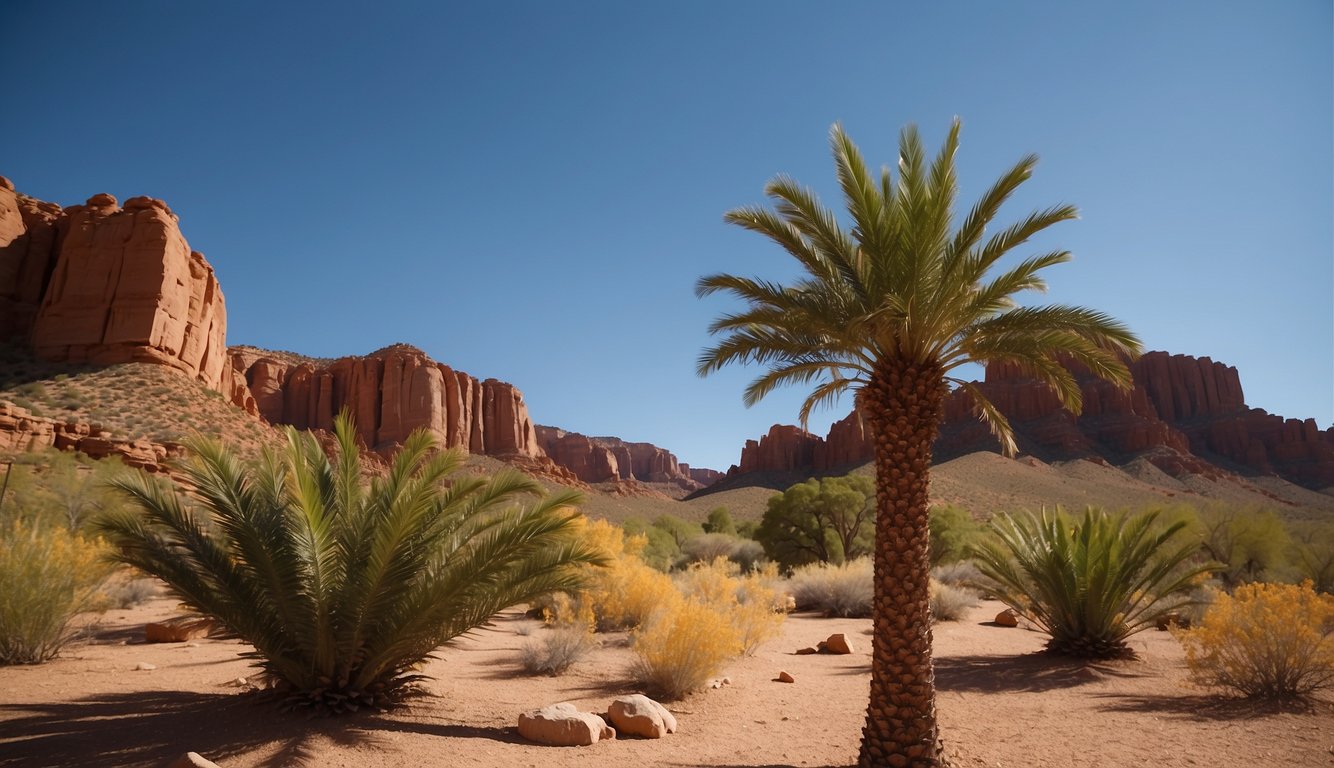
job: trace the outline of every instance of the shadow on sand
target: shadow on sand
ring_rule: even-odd
[[[1197,722],[1247,720],[1281,714],[1312,714],[1321,709],[1334,713],[1334,703],[1319,701],[1269,701],[1213,695],[1185,695],[1129,696],[1113,694],[1102,694],[1097,697],[1107,701],[1103,709],[1114,712],[1151,713]]]
[[[945,691],[992,693],[1003,692],[1039,692],[1076,687],[1110,677],[1140,677],[1141,673],[1128,666],[1131,662],[1090,663],[1050,656],[1042,652],[1020,655],[977,655],[944,657],[935,659],[936,686],[938,690]]]
[[[375,714],[315,720],[302,714],[281,712],[273,701],[256,695],[212,694],[177,691],[158,691],[99,695],[68,703],[0,704],[0,765],[40,765],[52,768],[71,768],[91,765],[148,766],[159,768],[191,750],[219,763],[265,746],[266,753],[275,749],[260,765],[275,767],[316,763],[315,754],[329,743],[375,747],[386,732],[415,733],[458,738],[481,738],[508,743],[523,743],[513,728],[472,727],[454,724],[398,720]]]

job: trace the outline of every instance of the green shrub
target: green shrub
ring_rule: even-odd
[[[1309,581],[1300,586],[1277,584],[1253,584],[1240,586],[1232,596],[1221,594],[1196,628],[1173,632],[1184,645],[1192,676],[1198,683],[1226,688],[1251,697],[1274,699],[1304,698],[1334,683],[1334,597],[1317,594]]]
[[[1165,527],[1157,524],[1158,512],[1113,516],[1091,507],[1074,523],[1058,509],[1035,515],[1000,516],[992,521],[995,537],[984,539],[974,548],[976,562],[985,579],[978,587],[1005,603],[1050,636],[1047,647],[1051,653],[1088,658],[1109,658],[1131,654],[1125,638],[1154,625],[1159,617],[1183,607],[1189,600],[1175,596],[1191,588],[1196,578],[1211,568],[1186,565],[1198,546],[1181,535],[1182,521]]]
[[[957,562],[966,558],[971,546],[981,538],[985,531],[985,526],[973,518],[972,514],[965,509],[951,505],[939,505],[931,508],[929,515],[930,549],[930,560],[932,567]]]
[[[789,578],[788,589],[795,602],[797,610],[818,610],[831,617],[865,617],[871,615],[874,587],[872,561],[868,558],[861,558],[841,564],[813,563],[797,568]]]
[[[101,543],[72,532],[60,525],[47,525],[15,518],[0,526],[0,664],[40,663],[54,657],[72,637],[71,626],[76,614],[96,607],[99,587],[111,569],[101,560],[106,551]]]
[[[804,564],[816,562],[839,563],[869,554],[874,535],[875,488],[873,479],[863,475],[849,475],[841,478],[814,479],[793,485],[784,492],[771,497],[755,537],[764,547],[766,554],[786,570]]]
[[[140,472],[114,481],[136,508],[100,518],[98,527],[110,537],[118,559],[164,581],[172,593],[249,644],[272,686],[286,694],[285,703],[325,713],[385,706],[417,678],[418,666],[441,644],[481,624],[500,610],[553,591],[579,587],[578,564],[600,562],[600,556],[574,539],[582,517],[573,508],[580,498],[572,492],[539,498],[527,506],[516,506],[521,496],[541,497],[540,485],[512,471],[485,478],[457,473],[465,461],[461,452],[437,452],[429,432],[413,433],[392,461],[387,474],[364,485],[355,428],[344,413],[335,420],[336,456],[331,461],[311,434],[288,430],[288,450],[245,463],[215,440],[191,440],[190,457],[179,468],[190,493],[187,498]]]
[[[731,536],[737,536],[736,526],[726,507],[721,506],[713,509],[709,512],[706,521],[702,526],[705,533],[720,534]]]
[[[1329,523],[1317,524],[1306,523],[1295,527],[1293,537],[1294,541],[1291,559],[1300,578],[1311,581],[1316,591],[1325,594],[1334,593],[1334,524]]]
[[[1228,588],[1249,582],[1281,580],[1290,576],[1287,559],[1292,547],[1292,541],[1281,519],[1271,511],[1222,507],[1209,507],[1199,511],[1198,535],[1201,549],[1207,557],[1221,565],[1219,576]]]

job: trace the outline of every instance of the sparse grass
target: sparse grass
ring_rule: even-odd
[[[872,561],[868,558],[860,558],[840,565],[813,563],[796,569],[789,580],[788,588],[794,599],[798,610],[818,610],[829,616],[846,617],[863,617],[870,616],[874,589]]]
[[[555,676],[562,674],[599,645],[587,626],[570,625],[553,627],[545,631],[540,638],[530,639],[521,650],[521,664],[527,673]]]
[[[976,594],[968,588],[940,582],[932,579],[930,583],[930,610],[933,620],[938,622],[947,621],[957,621],[963,619],[969,610],[979,604]]]

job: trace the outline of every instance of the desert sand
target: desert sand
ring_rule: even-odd
[[[519,648],[544,630],[517,609],[500,614],[490,625],[442,649],[427,666],[424,693],[392,711],[319,720],[282,712],[236,682],[251,671],[236,640],[204,638],[189,643],[143,644],[142,625],[175,614],[174,601],[160,596],[138,607],[105,613],[89,636],[46,665],[0,668],[0,766],[163,766],[187,751],[196,751],[225,768],[298,765],[376,768],[391,766],[845,766],[855,762],[869,679],[869,621],[797,614],[787,618],[780,636],[723,670],[731,683],[670,704],[681,730],[661,740],[620,739],[575,749],[526,744],[516,733],[517,714],[526,709],[567,700],[588,711],[603,711],[615,696],[635,690],[624,674],[631,657],[625,634],[604,635],[602,647],[563,677],[527,677],[518,668]],[[1139,659],[1085,667],[1037,655],[1044,637],[1033,631],[997,627],[988,622],[1002,606],[984,601],[964,621],[939,624],[935,630],[940,718],[948,752],[957,766],[1000,768],[1155,766],[1321,766],[1334,764],[1334,703],[1323,699],[1310,708],[1272,708],[1229,699],[1188,684],[1181,649],[1167,632],[1148,631],[1132,640]],[[847,633],[856,647],[850,656],[795,656],[792,652],[836,632]],[[779,670],[792,674],[795,684],[774,682]]]

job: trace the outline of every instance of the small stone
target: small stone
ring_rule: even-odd
[[[1004,627],[1018,627],[1018,619],[1017,615],[1013,610],[1007,608],[995,616],[994,624]]]
[[[133,668],[137,671],[149,671],[154,670],[157,668],[155,664],[140,662]]]
[[[795,679],[791,675],[785,671],[780,671],[777,678],[775,678],[775,681],[785,683],[795,683]]]
[[[831,634],[823,644],[826,653],[841,655],[852,654],[854,650],[852,645],[844,633]]]
[[[805,647],[795,651],[795,655],[814,655],[820,652],[814,647]]]

